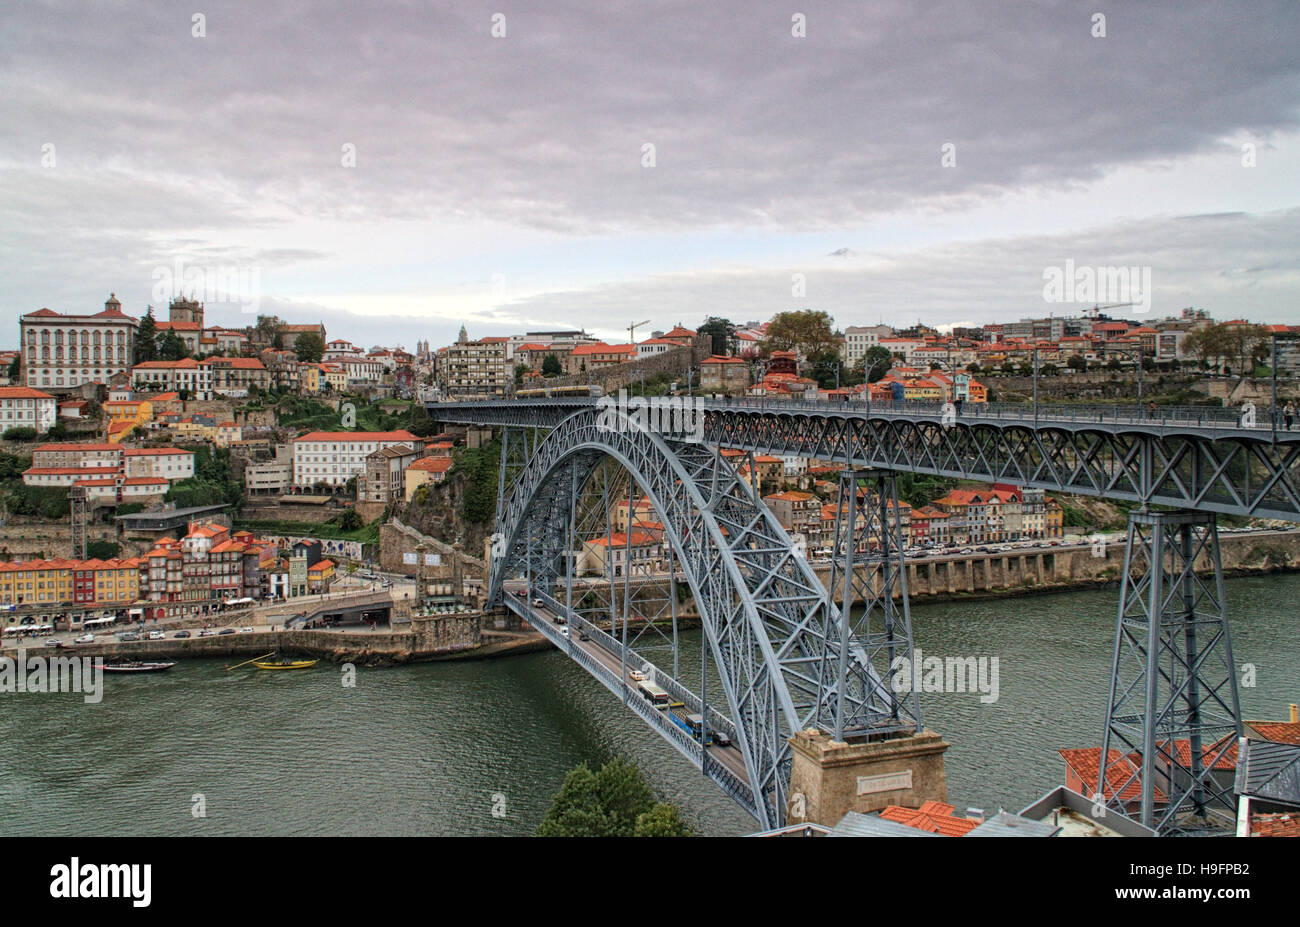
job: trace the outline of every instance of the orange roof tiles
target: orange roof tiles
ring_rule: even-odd
[[[935,801],[925,801],[918,810],[897,806],[888,806],[879,813],[880,818],[909,826],[920,830],[945,836],[963,836],[978,827],[980,822],[964,818],[954,816],[954,806]]]

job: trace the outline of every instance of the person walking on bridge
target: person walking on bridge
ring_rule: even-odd
[[[1297,408],[1294,401],[1288,401],[1283,409],[1283,414],[1286,430],[1291,432],[1296,415]]]

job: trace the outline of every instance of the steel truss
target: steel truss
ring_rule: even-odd
[[[1134,790],[1140,791],[1139,821],[1163,834],[1236,823],[1231,769],[1215,771],[1216,764],[1235,766],[1237,740],[1243,731],[1224,595],[1223,577],[1214,515],[1185,512],[1130,514],[1101,768],[1096,796],[1121,813],[1128,813]],[[1197,564],[1213,569],[1207,577],[1196,574]]]
[[[795,731],[816,726],[830,731],[838,705],[844,716],[868,720],[880,714],[868,701],[879,688],[868,657],[852,633],[842,631],[840,617],[808,563],[750,485],[713,447],[669,440],[634,426],[610,428],[593,409],[566,418],[538,444],[526,466],[518,474],[497,517],[503,543],[494,547],[489,586],[489,601],[501,602],[506,579],[525,578],[531,589],[562,606],[571,587],[574,499],[607,456],[624,469],[653,508],[674,559],[673,574],[681,576],[693,595],[728,710],[727,724],[744,759],[751,812],[765,828],[784,822],[791,759],[788,741]],[[727,787],[725,772],[705,758],[703,770]],[[824,675],[827,666],[844,666],[845,685]],[[671,691],[687,691],[680,681],[661,681]],[[846,638],[852,653],[840,659]],[[508,605],[517,611],[524,606],[513,600]]]
[[[819,403],[748,404],[705,399],[705,442],[718,446],[773,454],[812,457],[852,467],[867,467],[997,482],[1011,482],[1034,488],[1151,503],[1192,510],[1300,521],[1300,434],[1272,434],[1269,430],[1202,425],[1192,421],[1130,421],[1099,415],[1096,420],[1043,411],[1037,421],[1028,405],[1019,420],[1009,413],[993,418],[970,415],[945,419],[938,405],[930,412],[912,407],[902,413],[845,404],[838,408]],[[596,399],[566,399],[545,402],[429,404],[430,414],[439,420],[501,425],[551,425],[579,409],[590,408]]]
[[[910,613],[895,474],[889,471],[845,469],[840,473],[829,589],[845,619],[840,621],[840,666],[824,668],[825,685],[832,687],[847,674],[843,662],[851,652],[850,641],[856,641],[866,656],[868,671],[858,676],[849,676],[850,682],[869,681],[871,690],[851,693],[840,688],[835,706],[833,733],[838,742],[854,736],[920,730],[921,717],[912,656]],[[911,683],[905,691],[891,684],[899,671],[908,673]],[[863,611],[854,619],[854,603],[861,601]]]

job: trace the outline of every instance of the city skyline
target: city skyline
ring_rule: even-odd
[[[364,13],[329,4],[260,12],[262,29],[245,32],[241,3],[212,3],[201,16],[140,6],[71,13],[55,4],[5,11],[0,72],[16,91],[0,104],[7,130],[0,143],[3,311],[12,319],[45,306],[62,313],[92,310],[114,291],[130,315],[154,304],[158,270],[177,266],[256,271],[258,312],[315,323],[360,344],[450,343],[463,323],[477,337],[580,326],[613,344],[644,317],[693,326],[712,314],[743,322],[791,309],[826,309],[839,325],[990,322],[1080,311],[1086,303],[1046,303],[1043,272],[1066,264],[1150,268],[1152,318],[1197,305],[1217,317],[1296,322],[1300,202],[1297,22],[1286,3],[1259,5],[1250,19],[1212,4],[1154,4],[1109,13],[1102,37],[1091,12],[1057,3],[1020,11],[958,3],[922,20],[890,4],[861,11],[684,7],[518,10],[433,11],[405,5]],[[256,315],[208,299],[210,323],[238,327]]]

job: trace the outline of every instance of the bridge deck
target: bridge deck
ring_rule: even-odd
[[[650,663],[630,648],[623,660],[622,643],[545,593],[533,590],[530,597],[520,596],[518,585],[512,585],[504,597],[506,607],[522,618],[620,699],[650,727],[754,817],[759,819],[743,756],[735,745],[734,732],[729,720],[712,709],[708,710],[709,725],[732,735],[734,745],[724,748],[712,743],[705,747],[667,717],[667,709],[655,707],[641,695],[629,673]],[[702,703],[698,697],[661,671],[656,670],[653,681],[686,707],[687,713],[701,713]],[[562,615],[571,634],[564,634],[555,619]],[[531,604],[534,598],[545,603],[541,607]],[[587,633],[588,641],[580,640],[579,632]]]

